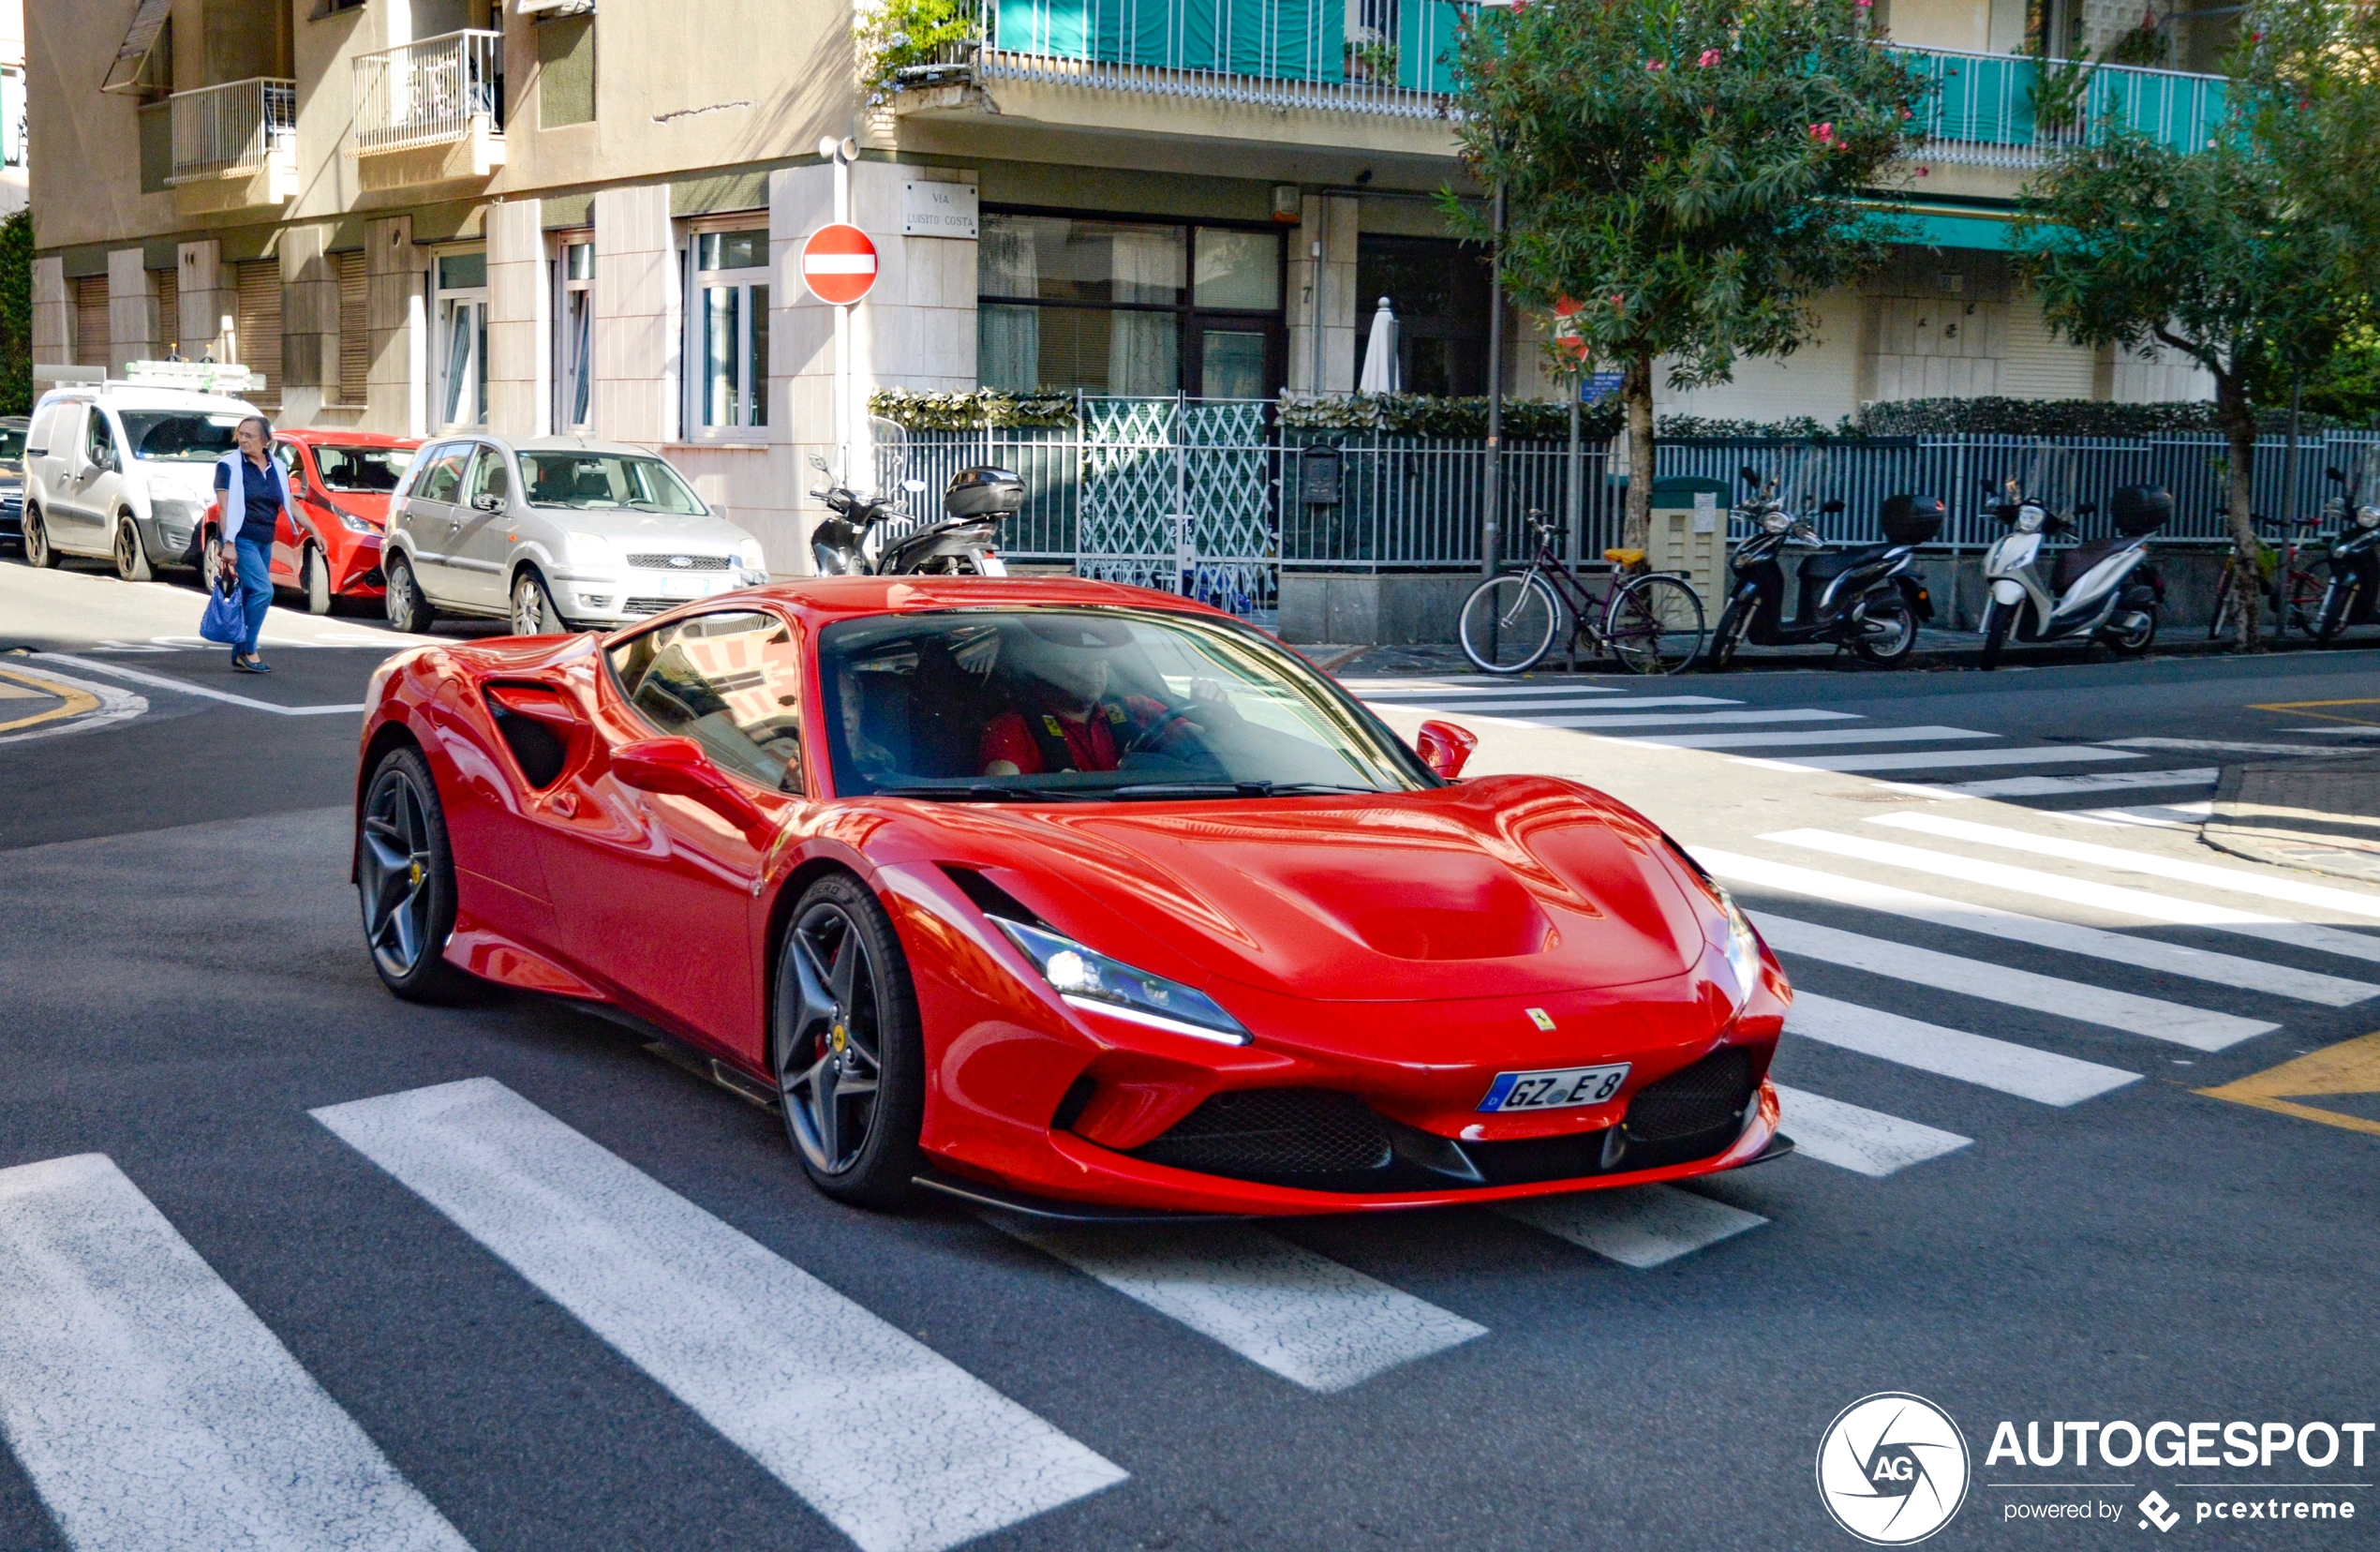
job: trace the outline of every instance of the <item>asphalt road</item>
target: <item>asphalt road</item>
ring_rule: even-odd
[[[2202,1095],[2380,1028],[2380,892],[2227,858],[2196,843],[2194,819],[2223,765],[2348,745],[2380,728],[2380,655],[2365,651],[2001,672],[1361,684],[1400,728],[1438,714],[1482,735],[1474,769],[1574,774],[1639,805],[1718,871],[1776,941],[1804,996],[1775,1067],[1803,1157],[1537,1225],[1481,1211],[1291,1223],[1051,1254],[961,1211],[864,1215],[808,1189],[772,1116],[647,1054],[637,1037],[564,1007],[509,993],[435,1010],[389,998],[364,959],[347,875],[354,712],[374,663],[404,643],[364,619],[275,617],[263,681],[171,638],[196,629],[195,590],[0,565],[0,644],[37,649],[0,666],[117,692],[109,725],[0,742],[0,1202],[33,1165],[73,1179],[94,1252],[132,1280],[180,1265],[192,1331],[183,1366],[225,1365],[225,1394],[303,1416],[308,1474],[373,1483],[374,1520],[321,1509],[286,1545],[441,1546],[575,1549],[951,1545],[1078,1548],[1849,1548],[1812,1480],[1822,1430],[1870,1393],[1914,1392],[1957,1420],[1974,1484],[1933,1545],[1972,1547],[2157,1539],[2134,1505],[2153,1489],[2183,1515],[2171,1538],[2226,1548],[2372,1545],[2380,1436],[2361,1436],[2366,1463],[2105,1467],[1986,1460],[2000,1423],[2380,1422],[2373,1246],[2380,1095],[2334,1091],[2293,1115]],[[790,1463],[741,1440],[683,1301],[589,1288],[427,1193],[310,1112],[489,1078],[564,1128],[540,1145],[677,1201],[806,1275],[806,1314],[761,1343],[822,1355],[908,1339],[905,1382],[1005,1422],[973,1498],[948,1487],[948,1439],[902,1431],[867,1381],[807,1397],[810,1447]],[[208,1545],[90,1529],[141,1495],[140,1450],[52,1454],[77,1416],[134,1429],[162,1333],[91,1324],[81,1366],[40,1368],[44,1264],[0,1254],[0,1546]],[[2248,1497],[2354,1504],[2354,1521],[2195,1519]],[[2040,1520],[2039,1505],[2089,1502],[2095,1521]]]

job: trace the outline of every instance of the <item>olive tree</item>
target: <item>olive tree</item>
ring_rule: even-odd
[[[1624,542],[1644,542],[1654,464],[1653,374],[1663,359],[1677,388],[1728,381],[1739,357],[1784,356],[1812,337],[1814,299],[1882,263],[1897,231],[1864,200],[1895,182],[1928,87],[1915,70],[1871,37],[1865,0],[1546,0],[1480,12],[1459,41],[1457,132],[1467,171],[1482,187],[1503,186],[1510,214],[1501,249],[1503,288],[1522,306],[1560,318],[1552,350],[1618,367],[1631,470]],[[1450,216],[1470,237],[1492,238],[1486,218],[1448,194]]]
[[[2224,116],[2204,144],[2175,144],[2119,125],[2096,129],[2055,157],[2028,188],[2016,252],[2054,329],[2077,344],[2138,350],[2160,344],[2203,366],[2214,383],[2217,419],[2228,440],[2226,510],[2243,581],[2261,577],[2262,550],[2250,515],[2261,387],[2282,386],[2317,371],[2369,317],[2380,268],[2380,196],[2373,171],[2380,162],[2380,18],[2367,0],[2260,0],[2247,13],[2233,57]],[[2240,586],[2240,646],[2257,644],[2256,586]]]

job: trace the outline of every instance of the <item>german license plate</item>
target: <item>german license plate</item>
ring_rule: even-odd
[[[1507,1112],[1578,1107],[1607,1102],[1618,1093],[1630,1069],[1630,1064],[1621,1064],[1498,1074],[1479,1109],[1481,1112]]]

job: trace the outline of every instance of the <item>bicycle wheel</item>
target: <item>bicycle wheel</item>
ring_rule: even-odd
[[[2285,571],[2286,604],[2276,619],[2276,634],[2283,634],[2293,627],[2303,636],[2314,636],[2326,588],[2322,579],[2301,567],[2292,566]]]
[[[1532,575],[1506,575],[1482,582],[1466,599],[1459,619],[1460,642],[1466,656],[1480,671],[1495,674],[1519,674],[1539,663],[1551,649],[1562,619],[1559,604],[1544,583]]]
[[[2219,640],[2236,632],[2236,601],[2234,595],[2234,577],[2231,566],[2227,563],[2220,577],[2208,630],[2209,641]]]
[[[1701,653],[1706,631],[1703,606],[1695,590],[1677,577],[1656,574],[1639,576],[1615,589],[1607,606],[1604,632],[1606,645],[1625,666],[1639,674],[1673,674],[1691,664]]]

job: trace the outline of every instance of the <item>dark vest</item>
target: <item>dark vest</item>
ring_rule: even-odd
[[[243,522],[237,536],[239,543],[271,545],[276,533],[281,506],[279,484],[269,470],[260,474],[243,455],[234,460],[232,476],[241,480],[245,502]]]

